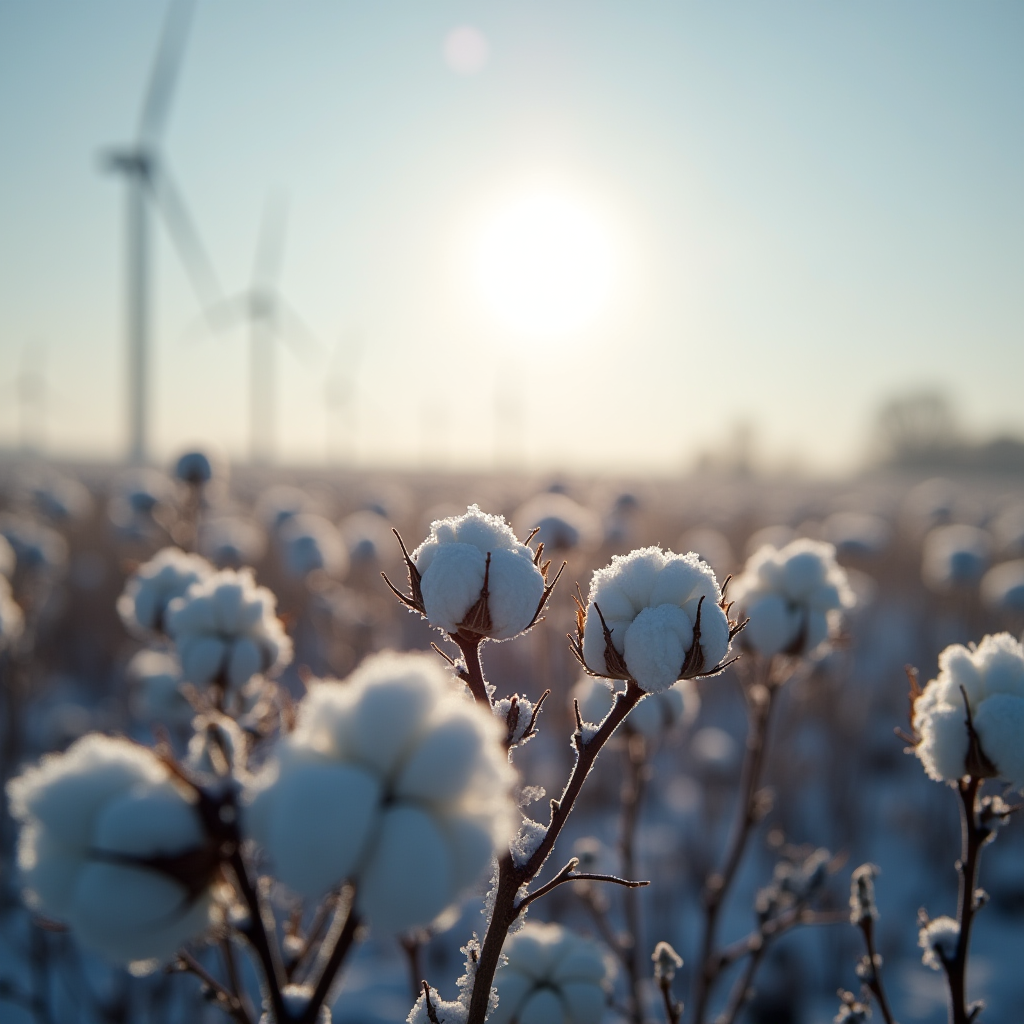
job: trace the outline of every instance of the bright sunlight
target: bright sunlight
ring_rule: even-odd
[[[590,211],[562,196],[548,193],[529,195],[506,207],[486,223],[479,242],[476,263],[477,282],[487,306],[505,326],[517,332],[535,336],[552,336],[570,333],[592,321],[606,307],[615,274],[615,263],[609,237],[599,220]]]

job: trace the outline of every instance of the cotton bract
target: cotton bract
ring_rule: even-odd
[[[614,972],[613,965],[601,947],[557,924],[541,924],[530,922],[506,940],[503,950],[508,962],[495,973],[494,983],[499,999],[498,1006],[488,1017],[488,1024],[596,1024],[603,1017],[607,1001],[607,989]]]
[[[433,521],[428,538],[412,553],[412,560],[420,576],[424,613],[431,624],[450,633],[464,629],[473,634],[496,640],[508,639],[526,630],[534,621],[544,595],[545,577],[534,561],[534,552],[519,541],[501,516],[487,515],[474,504],[461,516]],[[488,591],[486,605],[471,623],[466,621],[469,613],[480,605],[486,577]]]
[[[30,904],[41,913],[68,924],[82,945],[121,965],[168,960],[184,942],[200,935],[208,926],[215,908],[211,888],[216,867],[196,807],[154,753],[127,741],[90,733],[61,754],[50,755],[8,785],[12,814],[21,824],[17,858]],[[189,889],[181,880],[146,860],[177,857],[182,868],[189,862]]]
[[[1024,789],[1024,648],[1011,634],[1003,633],[985,637],[975,649],[954,645],[946,648],[939,656],[939,675],[929,682],[914,704],[913,726],[920,740],[915,749],[928,775],[935,780],[953,782],[968,774],[972,767],[967,763],[970,745],[964,696],[965,692],[982,753],[997,774],[1019,789]]]
[[[721,593],[713,570],[694,553],[679,555],[652,546],[613,558],[610,565],[594,572],[589,589],[582,648],[588,670],[612,678],[632,678],[647,692],[664,691],[681,678],[713,673],[727,655],[730,647],[730,624],[721,606]],[[604,626],[609,630],[613,652],[607,650]],[[699,617],[699,650],[694,651]]]
[[[701,703],[693,682],[682,681],[643,699],[630,711],[624,723],[624,727],[649,739],[653,739],[684,721],[693,721]],[[581,715],[585,722],[599,726],[613,706],[615,694],[612,685],[606,680],[584,675],[573,689],[571,697],[578,701]]]
[[[467,699],[451,675],[427,655],[384,653],[368,659],[346,682],[314,682],[298,708],[297,727],[279,741],[272,761],[247,794],[246,829],[269,856],[277,878],[302,895],[316,899],[348,878],[356,881],[358,908],[374,926],[390,932],[428,924],[480,879],[497,848],[508,840],[513,826],[510,793],[513,776],[501,743],[503,727],[488,711]]]
[[[192,586],[184,596],[176,599],[169,606],[167,616],[168,631],[175,643],[184,679],[200,687],[216,681],[239,688],[256,674],[271,674],[288,663],[292,653],[291,642],[275,613],[276,599],[267,588],[256,586],[251,570],[223,570]]]
[[[744,646],[766,657],[782,653],[799,656],[812,654],[839,631],[842,610],[853,606],[855,600],[844,570],[835,562],[835,550],[832,545],[803,538],[793,541],[780,549],[766,544],[749,558],[743,573],[734,583],[730,593],[740,618],[748,617],[749,621],[741,635]]]
[[[117,608],[122,621],[129,630],[146,634],[167,632],[166,612],[171,601],[185,594],[189,587],[208,578],[213,571],[208,562],[198,556],[189,554],[176,548],[169,547],[163,549],[137,570],[129,580],[123,593],[118,599]]]

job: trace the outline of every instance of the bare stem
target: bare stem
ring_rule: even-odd
[[[297,1019],[296,1024],[314,1024],[318,1020],[321,1008],[327,999],[334,984],[339,970],[352,947],[361,921],[354,905],[355,897],[353,893],[344,921],[331,949],[325,959],[312,995],[303,1012]]]
[[[481,950],[471,997],[467,1024],[483,1024],[489,1008],[491,986],[508,929],[523,910],[523,904],[518,898],[520,889],[534,879],[550,854],[588,774],[601,750],[627,715],[645,694],[635,682],[629,681],[625,691],[617,694],[612,709],[593,737],[585,741],[579,728],[573,735],[573,742],[578,756],[561,797],[551,801],[551,813],[548,828],[537,849],[525,863],[517,865],[509,854],[500,860],[494,905]]]
[[[960,859],[957,865],[959,876],[958,915],[959,932],[956,950],[952,960],[942,960],[949,987],[949,1024],[970,1024],[977,1018],[977,1011],[972,1012],[967,1004],[966,976],[971,928],[975,913],[979,906],[976,896],[976,886],[981,847],[989,836],[989,830],[979,823],[977,813],[977,798],[982,780],[971,775],[957,783],[960,800],[961,834],[962,842]]]
[[[869,915],[862,918],[859,924],[864,936],[867,951],[867,955],[863,979],[874,997],[884,1020],[885,1024],[896,1024],[893,1014],[884,989],[881,973],[881,959],[876,950],[874,939],[874,919]]]
[[[629,735],[627,746],[628,774],[622,790],[622,817],[620,841],[620,850],[623,874],[629,878],[636,877],[635,842],[640,807],[648,774],[646,746],[642,735]],[[624,912],[630,944],[624,951],[630,993],[632,1024],[643,1024],[643,1004],[641,994],[641,959],[642,942],[640,912],[638,893],[625,893]]]
[[[757,798],[763,767],[768,729],[776,690],[771,684],[772,659],[767,659],[765,669],[765,685],[754,685],[747,694],[748,731],[737,813],[722,869],[707,878],[704,895],[705,919],[694,1001],[694,1024],[704,1024],[712,988],[719,975],[721,968],[714,950],[716,932],[721,909],[735,877],[753,827],[759,819]]]
[[[682,1004],[675,1000],[671,991],[671,980],[666,977],[662,977],[659,982],[659,986],[662,996],[668,1024],[679,1024],[682,1013]]]
[[[480,657],[480,648],[483,638],[470,636],[460,633],[453,633],[449,636],[459,647],[462,652],[466,666],[466,671],[462,675],[475,700],[483,704],[490,710],[491,703],[483,673]]]
[[[185,951],[178,953],[178,969],[193,974],[200,980],[202,984],[214,994],[220,1007],[240,1024],[252,1024],[251,1018],[236,992],[232,992],[211,975],[193,956]]]

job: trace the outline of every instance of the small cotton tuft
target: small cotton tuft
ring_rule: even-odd
[[[128,582],[117,604],[117,610],[125,626],[129,631],[146,635],[166,633],[167,629],[166,615],[171,602],[185,594],[192,585],[207,580],[214,571],[208,562],[196,555],[189,554],[177,548],[169,547],[161,550],[151,559],[138,568]]]
[[[949,916],[942,916],[929,922],[920,929],[918,944],[923,949],[922,962],[927,966],[935,970],[943,970],[943,961],[950,961],[955,957],[960,931],[958,922]]]

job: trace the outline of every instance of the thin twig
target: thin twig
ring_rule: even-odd
[[[194,957],[189,952],[182,950],[178,955],[177,969],[195,975],[205,987],[209,989],[215,996],[222,1009],[241,1024],[252,1024],[251,1018],[238,996],[230,991],[220,982]]]
[[[359,915],[355,910],[353,893],[344,922],[330,951],[325,959],[312,995],[303,1012],[297,1019],[296,1024],[314,1024],[319,1018],[321,1008],[327,999],[334,984],[339,970],[352,946],[361,921]]]
[[[629,889],[644,887],[650,884],[649,880],[631,880],[612,875],[586,872],[582,873],[573,872],[572,866],[577,858],[573,858],[555,877],[534,892],[529,894],[516,904],[516,908],[520,913],[533,902],[551,891],[558,886],[567,882],[584,881],[598,881],[616,884]]]
[[[621,863],[623,872],[628,878],[636,875],[635,856],[635,842],[641,804],[648,772],[646,744],[642,735],[634,734],[628,737],[626,753],[629,769],[627,777],[622,789],[622,819],[620,841]],[[641,960],[642,934],[639,900],[634,894],[625,894],[624,909],[627,932],[631,940],[628,949],[624,950],[632,1011],[631,1018],[634,1024],[643,1024],[643,1005],[641,993]]]
[[[874,997],[884,1020],[885,1024],[896,1024],[894,1017],[883,986],[881,974],[881,966],[882,960],[876,950],[874,939],[874,918],[869,914],[864,914],[858,923],[864,936],[867,953],[862,979]]]

